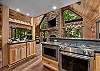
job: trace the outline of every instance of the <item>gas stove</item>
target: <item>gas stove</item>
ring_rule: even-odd
[[[89,57],[94,56],[94,51],[92,47],[80,46],[64,46],[62,47],[61,45],[60,50],[60,51],[67,52],[71,53],[78,54],[86,56],[91,56]]]

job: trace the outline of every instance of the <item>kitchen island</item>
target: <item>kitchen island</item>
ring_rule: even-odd
[[[42,42],[42,50],[45,47],[50,49],[56,49],[55,52],[56,56],[58,56],[58,60],[57,58],[58,61],[57,61],[51,58],[53,57],[52,54],[53,53],[54,53],[54,52],[50,53],[52,52],[44,53],[43,54],[43,65],[44,63],[47,67],[49,64],[49,68],[50,66],[53,67],[55,66],[52,66],[53,63],[51,61],[50,65],[48,62],[45,61],[50,60],[55,61],[55,63],[58,62],[58,65],[54,65],[59,67],[55,67],[57,69],[55,70],[59,70],[61,71],[66,70],[70,71],[72,69],[76,71],[99,71],[100,69],[100,40],[94,40],[78,39],[67,39],[55,38],[51,38],[51,41],[47,42]],[[45,52],[49,50],[48,49],[46,50],[47,49],[41,51]],[[57,42],[54,42],[54,40],[57,40]],[[72,64],[69,63],[71,62]],[[54,50],[50,50],[52,51]],[[44,55],[45,53],[45,57]],[[56,52],[57,51],[59,52]],[[67,61],[69,62],[66,62]],[[68,63],[70,64],[67,64]]]

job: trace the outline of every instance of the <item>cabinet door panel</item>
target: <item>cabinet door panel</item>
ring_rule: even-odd
[[[20,48],[16,48],[16,61],[20,60],[21,56],[20,58]]]
[[[15,59],[16,55],[16,50],[14,49],[10,49],[10,64],[11,64],[16,61],[16,57]]]
[[[26,48],[21,48],[21,59],[26,58]]]
[[[100,54],[98,54],[100,53],[96,54],[96,71],[100,71]]]
[[[33,42],[28,42],[27,45],[27,56],[33,55],[34,53],[34,49]]]
[[[32,41],[30,44],[30,54],[33,55],[34,53],[34,47]]]

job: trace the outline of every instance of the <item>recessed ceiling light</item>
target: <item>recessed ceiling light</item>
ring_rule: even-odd
[[[53,6],[52,9],[54,9],[54,10],[58,8],[55,6]]]
[[[18,8],[17,7],[16,11],[20,12],[20,9]]]
[[[28,16],[30,16],[30,14],[28,13],[25,14]]]

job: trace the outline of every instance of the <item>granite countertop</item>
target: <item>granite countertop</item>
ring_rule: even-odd
[[[30,42],[33,42],[33,40],[28,40],[30,41],[17,41],[9,43],[8,42],[9,45],[18,44]]]
[[[53,39],[58,39],[63,40],[67,40],[80,41],[91,41],[100,42],[100,39],[90,39],[78,38],[50,38]]]
[[[41,42],[41,44],[51,45],[56,46],[60,46],[61,43],[57,42]],[[100,46],[92,46],[94,47],[91,46],[95,53],[100,53]],[[75,46],[78,47],[80,46]],[[62,46],[64,46],[63,44]],[[73,45],[72,47],[74,47]]]
[[[51,45],[58,46],[62,43],[56,42],[41,42],[41,44]]]
[[[96,47],[94,50],[95,53],[100,53],[100,47]]]

